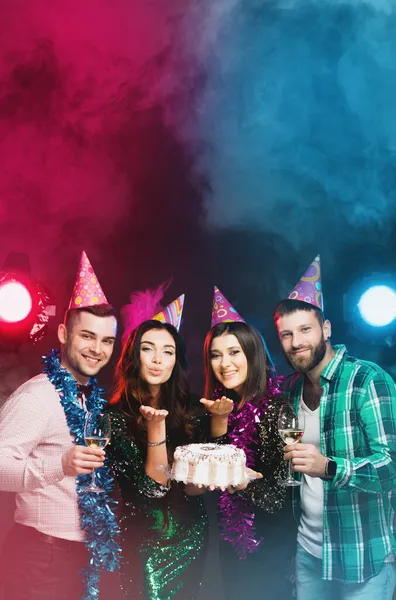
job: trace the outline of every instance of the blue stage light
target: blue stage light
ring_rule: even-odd
[[[388,286],[382,285],[375,285],[366,290],[361,297],[358,304],[359,311],[363,319],[370,325],[374,327],[383,327],[392,323],[396,318],[396,291]]]

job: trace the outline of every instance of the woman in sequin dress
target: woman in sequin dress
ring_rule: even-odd
[[[223,418],[216,416],[212,424],[213,436],[225,435],[217,441],[235,444],[246,452],[248,466],[258,472],[262,473],[263,477],[237,489],[232,488],[220,494],[219,507],[219,524],[221,537],[219,550],[226,600],[245,598],[251,600],[287,600],[291,597],[290,564],[295,549],[296,531],[287,489],[277,483],[286,473],[283,458],[283,445],[278,433],[277,420],[282,399],[273,370],[268,367],[267,353],[262,338],[254,328],[243,322],[217,323],[207,335],[204,348],[205,368],[205,397],[218,399],[202,401],[210,411],[221,403],[223,407]]]
[[[207,517],[202,498],[202,490],[168,481],[166,473],[158,467],[171,461],[176,446],[201,440],[205,427],[206,416],[200,417],[202,406],[190,396],[186,378],[186,360],[182,340],[174,326],[151,320],[142,323],[126,338],[116,372],[116,390],[111,400],[112,436],[108,451],[121,493],[123,512],[120,522],[122,533],[122,592],[124,598],[156,600],[195,600],[199,589],[207,541],[208,526]]]

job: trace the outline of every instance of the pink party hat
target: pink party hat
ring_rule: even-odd
[[[182,315],[184,304],[185,295],[183,294],[178,297],[178,298],[168,305],[165,309],[158,313],[152,319],[157,320],[163,323],[168,323],[174,326],[179,331]]]
[[[69,306],[69,309],[88,307],[101,304],[107,304],[108,302],[99,283],[94,271],[86,254],[83,250],[81,257],[77,276],[72,295]]]
[[[211,324],[211,328],[219,323],[226,322],[245,322],[243,318],[236,311],[225,297],[215,285],[214,289]]]
[[[290,299],[299,300],[310,304],[322,310],[323,310],[323,300],[321,282],[320,255],[318,255],[308,268],[289,296],[287,297]]]

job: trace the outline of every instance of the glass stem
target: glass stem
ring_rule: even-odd
[[[96,476],[95,469],[93,469],[91,477],[91,486],[97,487],[96,486]]]
[[[292,464],[292,460],[290,459],[288,462],[288,481],[293,480]]]

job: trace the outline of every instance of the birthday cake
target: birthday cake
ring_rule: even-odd
[[[176,447],[174,454],[174,461],[172,467],[171,477],[178,481],[198,485],[222,487],[236,486],[247,482],[246,461],[246,456],[244,451],[232,445],[209,443],[204,444],[193,444]]]

